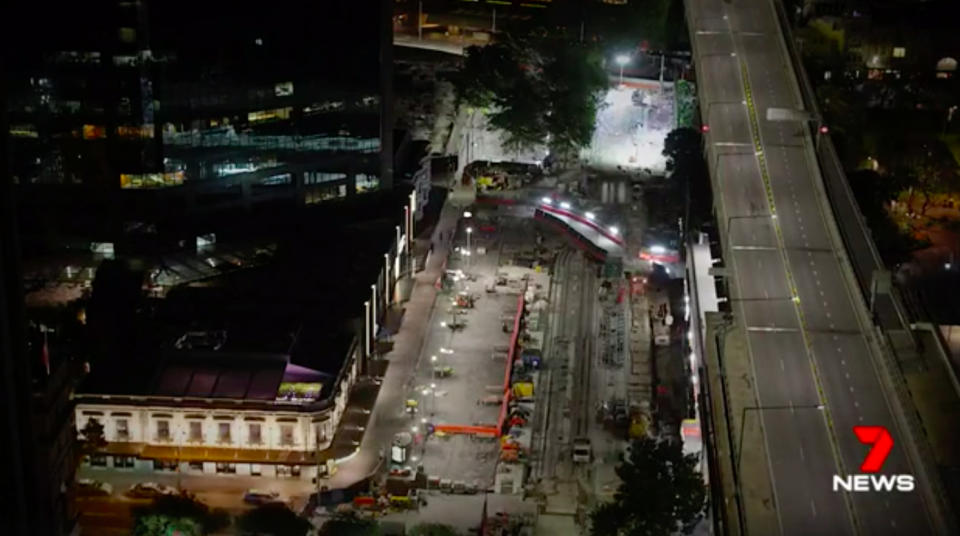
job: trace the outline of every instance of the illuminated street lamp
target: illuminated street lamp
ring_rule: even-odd
[[[543,204],[550,205],[552,204],[552,199],[549,197],[544,196],[541,200]]]
[[[612,235],[616,236],[619,234],[619,230],[618,227],[614,226],[609,227],[609,231]]]
[[[626,55],[618,55],[615,59],[616,63],[620,66],[619,80],[619,84],[623,85],[624,66],[630,61],[630,57]]]
[[[471,264],[471,260],[470,258],[472,253],[471,244],[471,236],[473,231],[473,227],[466,227],[467,239],[467,266],[469,270]]]
[[[588,220],[594,220],[595,218],[595,214],[591,212],[587,212],[586,211],[585,216]]]
[[[561,202],[560,206],[564,209],[570,209],[571,207],[570,203],[566,202]]]
[[[463,217],[468,219],[472,217],[472,212],[468,211],[464,211],[463,216]]]

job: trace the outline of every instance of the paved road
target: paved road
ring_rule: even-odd
[[[700,106],[711,129],[711,166],[721,191],[726,237],[735,274],[735,311],[746,327],[760,403],[745,413],[746,419],[762,418],[780,522],[783,534],[851,534],[855,532],[848,505],[832,491],[831,480],[834,473],[856,473],[867,451],[850,430],[858,424],[883,425],[898,433],[854,309],[853,292],[842,275],[815,188],[800,124],[765,121],[767,107],[799,107],[790,82],[789,60],[781,53],[779,31],[771,3],[741,0],[689,0],[688,19],[693,21],[704,102]],[[920,494],[852,494],[852,511],[863,534],[932,533]],[[751,99],[756,112],[763,163],[756,157],[741,67],[746,65]],[[895,447],[884,468],[884,473],[911,473],[903,448]],[[768,202],[766,185],[772,190],[772,205]],[[831,439],[830,422],[836,435]]]

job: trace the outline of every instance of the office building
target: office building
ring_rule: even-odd
[[[336,0],[308,4],[286,0],[267,9],[244,3],[120,0],[73,6],[32,18],[43,26],[25,30],[33,42],[47,44],[44,51],[27,50],[18,64],[10,110],[14,160],[11,166],[17,184],[29,239],[82,248],[110,242],[120,254],[152,242],[169,249],[185,236],[202,234],[212,219],[254,213],[259,215],[392,187],[392,77],[391,2],[384,0]]]

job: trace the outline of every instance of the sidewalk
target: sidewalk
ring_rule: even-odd
[[[410,418],[403,413],[407,388],[415,379],[418,360],[428,331],[427,327],[434,305],[437,293],[435,284],[441,273],[451,245],[437,241],[433,253],[428,257],[425,268],[414,275],[413,289],[409,301],[401,305],[405,310],[401,327],[393,339],[393,349],[383,357],[390,362],[381,385],[378,398],[369,420],[357,454],[341,464],[332,478],[322,480],[321,484],[333,489],[346,487],[368,476],[377,469],[381,455],[385,455],[394,435],[408,427]],[[420,241],[435,240],[441,231],[445,236],[451,236],[462,211],[461,206],[469,201],[472,192],[464,192],[459,189],[451,192],[430,237],[417,239]]]

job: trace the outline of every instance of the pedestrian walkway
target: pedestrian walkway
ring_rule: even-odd
[[[331,478],[321,481],[321,485],[325,485],[332,489],[346,487],[363,479],[375,472],[395,433],[407,429],[408,420],[402,411],[408,386],[414,381],[418,362],[427,332],[427,324],[431,316],[438,290],[435,285],[443,270],[452,245],[447,238],[452,236],[463,207],[472,201],[472,192],[457,188],[448,198],[437,223],[429,235],[418,238],[418,247],[429,246],[431,240],[434,245],[433,253],[428,256],[424,269],[413,276],[414,282],[409,301],[403,304],[404,311],[402,324],[393,339],[393,349],[383,356],[390,363],[381,385],[377,402],[372,411],[359,451],[351,458],[343,462]],[[445,241],[438,240],[442,232]]]

